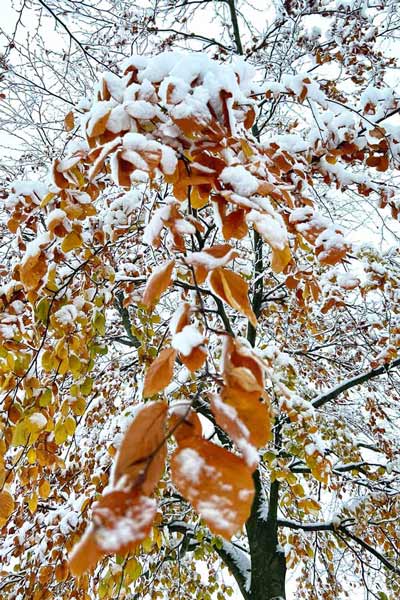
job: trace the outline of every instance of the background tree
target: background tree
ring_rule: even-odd
[[[265,10],[244,2],[226,1],[111,3],[23,2],[3,57],[2,129],[22,144],[3,165],[4,181],[1,311],[2,452],[0,513],[4,536],[1,590],[5,598],[59,598],[224,597],[232,592],[218,574],[219,563],[228,567],[245,599],[285,598],[286,569],[298,572],[295,598],[340,598],[361,590],[365,597],[398,598],[399,586],[398,307],[397,209],[398,114],[395,43],[399,22],[397,2],[274,2]],[[209,583],[193,578],[193,565],[205,560]],[[374,231],[375,246],[362,243]],[[46,36],[55,27],[54,42]]]

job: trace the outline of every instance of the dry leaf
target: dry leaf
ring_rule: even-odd
[[[251,307],[248,296],[248,285],[240,276],[232,271],[222,268],[217,268],[209,275],[209,283],[212,290],[217,296],[234,308],[247,317],[254,327],[257,325],[257,319]]]
[[[173,259],[154,270],[147,282],[142,299],[142,303],[149,311],[158,300],[162,294],[170,285],[172,277],[172,273],[175,263]]]
[[[74,115],[72,111],[71,111],[65,116],[64,121],[64,127],[67,132],[72,131],[74,128],[75,124],[74,119]]]
[[[171,471],[174,484],[182,495],[189,500],[195,509],[205,521],[212,532],[228,539],[242,528],[249,516],[254,494],[252,471],[241,458],[218,446],[206,440],[196,437],[186,438],[175,452],[171,460]]]
[[[199,418],[196,412],[191,408],[189,403],[185,402],[181,402],[171,407],[171,412],[169,422],[169,430],[174,436],[178,444],[183,443],[185,439],[193,437],[202,437],[202,426]]]
[[[241,419],[236,409],[232,406],[226,403],[218,396],[214,394],[210,396],[210,406],[216,422],[218,426],[222,428],[227,433],[238,448],[242,452],[244,459],[249,467],[255,469],[259,460],[257,450],[254,445],[250,442],[250,432],[248,428]]]
[[[11,494],[7,491],[4,490],[0,492],[0,521],[6,522],[11,515],[14,510],[14,500]]]
[[[93,507],[93,524],[87,530],[79,543],[75,546],[70,557],[69,565],[72,573],[77,576],[82,574],[95,566],[100,559],[110,554],[124,554],[135,549],[149,534],[156,512],[156,502],[146,496],[142,496],[138,491],[131,492],[113,491],[102,497]]]
[[[174,364],[176,356],[176,351],[172,348],[168,348],[161,351],[158,357],[154,361],[147,371],[145,376],[143,394],[144,397],[150,397],[163,390],[170,382],[172,378]]]
[[[119,449],[112,477],[113,486],[117,486],[119,480],[124,476],[124,482],[131,483],[134,488],[140,487],[144,494],[150,495],[160,480],[164,469],[166,454],[166,446],[165,425],[168,405],[164,402],[153,402],[142,407],[135,417],[132,423],[125,434]]]

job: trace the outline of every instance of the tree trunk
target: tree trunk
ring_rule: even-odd
[[[246,525],[250,550],[251,562],[251,579],[249,600],[282,600],[286,599],[285,587],[286,563],[284,553],[278,546],[277,525],[277,508],[279,488],[279,483],[275,481],[271,485],[269,503],[264,496],[258,471],[255,471],[254,478],[256,494],[249,519]],[[265,510],[268,505],[268,511]]]

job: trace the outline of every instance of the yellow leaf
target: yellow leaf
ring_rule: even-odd
[[[29,510],[30,510],[31,514],[35,513],[37,509],[38,501],[38,496],[36,492],[34,492],[30,497],[27,502]]]
[[[70,233],[66,235],[62,242],[61,247],[62,251],[66,253],[73,249],[81,247],[83,244],[81,237],[74,231],[71,231]]]
[[[14,510],[14,500],[11,494],[4,490],[0,492],[0,519],[7,521],[10,516]]]
[[[41,498],[46,499],[48,498],[51,489],[50,484],[47,479],[43,479],[40,484],[39,487],[39,494]]]

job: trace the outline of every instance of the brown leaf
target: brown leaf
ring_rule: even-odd
[[[65,116],[64,121],[64,127],[67,132],[72,131],[74,128],[75,124],[74,119],[74,115],[72,111],[71,111]]]
[[[240,418],[236,409],[232,406],[222,401],[220,397],[216,395],[212,395],[210,405],[213,414],[217,425],[223,429],[227,433],[238,448],[242,452],[244,459],[249,467],[255,469],[258,463],[258,454],[256,449],[250,441],[250,431]]]
[[[210,442],[196,437],[186,438],[175,452],[171,460],[171,471],[174,484],[182,495],[189,500],[195,509],[205,521],[213,533],[224,537],[228,539],[242,528],[249,516],[254,494],[252,471],[241,458]]]
[[[187,438],[196,437],[202,437],[202,426],[199,418],[197,414],[190,406],[190,404],[181,402],[172,407],[169,422],[169,430],[174,436],[178,444],[182,444]]]
[[[232,271],[220,267],[212,271],[209,277],[210,286],[213,292],[221,299],[247,317],[254,327],[257,325],[257,319],[251,307],[248,296],[248,285],[240,276]]]
[[[167,406],[166,402],[153,402],[141,408],[125,434],[118,452],[117,458],[113,473],[112,484],[116,487],[122,476],[136,488],[140,487],[144,494],[149,495],[153,492],[161,477],[164,469],[166,454],[165,429]]]
[[[168,262],[155,269],[147,281],[142,300],[142,303],[149,311],[158,300],[162,294],[170,285],[172,277],[172,273],[175,263],[174,259]]]
[[[89,527],[80,541],[73,550],[69,562],[70,570],[74,575],[79,576],[95,566],[98,561],[107,555],[116,553],[123,554],[134,550],[149,535],[156,512],[156,504],[154,500],[142,495],[137,491],[130,492],[120,491],[113,491],[103,496],[93,507],[93,524]]]
[[[207,352],[205,348],[200,346],[193,348],[189,355],[187,356],[180,353],[179,358],[184,365],[192,372],[200,369],[204,364],[206,360],[207,356]]]
[[[161,351],[158,357],[154,361],[147,371],[145,376],[143,394],[144,397],[150,397],[163,390],[170,382],[172,378],[174,364],[176,356],[176,351],[172,348],[168,348]]]

